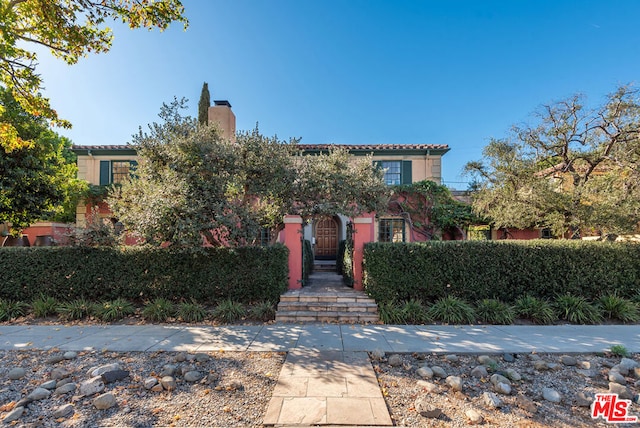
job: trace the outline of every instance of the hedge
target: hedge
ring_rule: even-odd
[[[604,294],[616,293],[621,297],[630,297],[636,294],[640,285],[640,245],[632,243],[618,243],[583,241],[561,241],[536,240],[532,241],[443,241],[423,243],[371,243],[366,245],[364,251],[364,288],[377,302],[404,301],[414,298],[426,303],[451,295],[470,301],[486,298],[495,298],[509,303],[526,294],[540,298],[554,298],[558,295],[568,293],[592,300]]]
[[[314,256],[312,244],[310,240],[303,240],[303,281],[307,282],[309,275],[313,272],[314,264]]]
[[[0,298],[24,301],[30,301],[41,294],[66,301],[83,298],[95,301],[123,298],[131,300],[145,300],[161,297],[173,300],[192,299],[203,304],[213,304],[223,298],[245,303],[265,300],[278,301],[280,294],[287,289],[288,275],[288,250],[283,244],[269,247],[210,248],[199,251],[176,250],[141,247],[104,248],[56,247],[0,248]]]

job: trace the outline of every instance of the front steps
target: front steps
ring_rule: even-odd
[[[308,277],[310,285],[298,290],[289,290],[281,296],[276,313],[276,322],[314,322],[373,323],[379,321],[377,304],[363,292],[357,291],[343,285],[341,276],[331,271],[317,270]]]

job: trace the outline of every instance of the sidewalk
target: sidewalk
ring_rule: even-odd
[[[602,352],[617,344],[624,345],[629,352],[640,352],[640,325],[606,325],[586,326],[570,325],[548,326],[453,326],[431,325],[407,326],[377,325],[298,324],[271,324],[273,325],[202,327],[145,325],[137,326],[118,325],[98,326],[0,326],[0,350],[45,350],[56,348],[63,350],[156,351],[286,351],[301,350],[357,352],[362,351],[464,353],[512,353],[535,352],[570,353]]]

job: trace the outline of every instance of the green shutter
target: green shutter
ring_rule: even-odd
[[[401,178],[402,184],[412,184],[412,161],[408,160],[404,160],[403,162],[402,160],[402,173],[401,171],[402,176]]]
[[[110,183],[110,174],[111,162],[107,160],[104,160],[100,161],[100,180],[99,184],[102,185],[109,185]]]

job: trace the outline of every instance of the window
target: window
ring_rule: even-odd
[[[380,219],[379,224],[379,242],[405,242],[404,224],[404,220],[395,218],[393,219]]]
[[[122,183],[126,178],[133,176],[137,163],[135,160],[116,161],[102,160],[100,163],[100,185],[105,185]]]
[[[376,161],[375,165],[379,168],[384,170],[384,180],[385,184],[389,185],[412,184],[412,164],[410,160],[400,160],[398,161]]]
[[[259,242],[260,246],[270,246],[271,244],[271,230],[270,228],[266,228],[262,227],[260,231]]]

